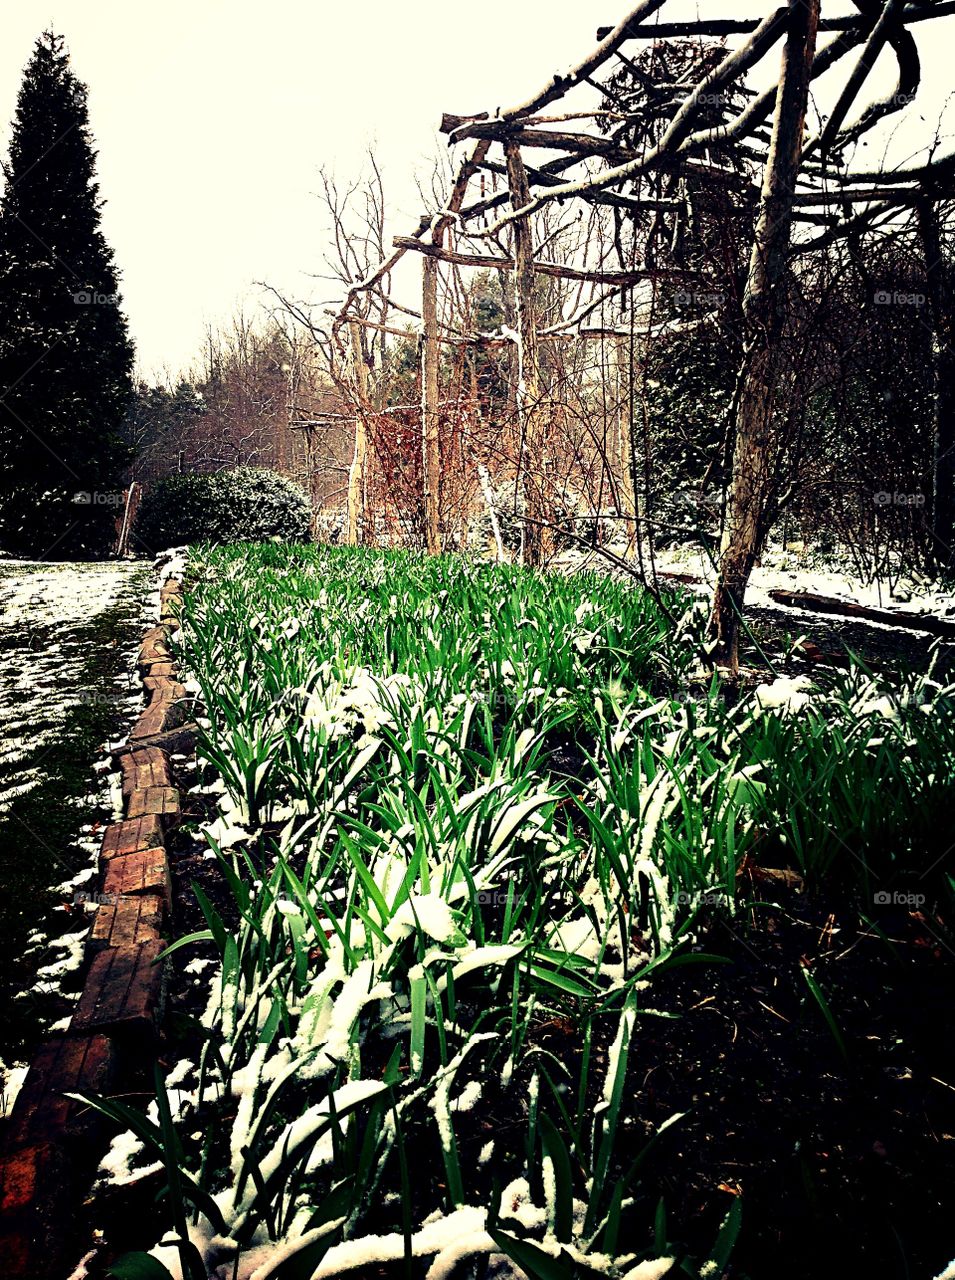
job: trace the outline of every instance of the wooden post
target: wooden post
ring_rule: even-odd
[[[362,352],[361,329],[358,323],[352,319],[349,324],[356,392],[356,409],[354,451],[348,479],[347,502],[347,523],[346,540],[349,545],[360,545],[364,536],[364,509],[365,473],[367,450],[367,412],[368,408],[367,369]]]
[[[637,510],[633,471],[631,429],[633,389],[630,373],[630,340],[622,335],[614,339],[614,350],[618,397],[617,414],[617,461],[619,472],[617,488],[620,498],[620,515],[627,517],[622,523],[627,537],[627,544],[624,557],[630,559],[635,553],[637,528],[636,524]]]
[[[952,300],[934,200],[928,196],[917,204],[918,223],[924,258],[932,337],[933,423],[933,486],[931,520],[934,559],[941,569],[951,569],[955,564],[955,427],[955,347],[952,330]]]
[[[541,564],[550,550],[552,540],[542,522],[546,519],[545,492],[545,462],[546,412],[542,403],[535,287],[534,250],[530,216],[517,218],[513,225],[514,251],[514,275],[519,343],[517,401],[519,432],[518,474],[522,477],[526,519],[523,538],[524,562],[535,567]],[[512,208],[516,210],[526,206],[531,200],[528,180],[518,144],[511,139],[504,145]]]
[[[424,256],[422,283],[422,316],[423,324],[421,344],[422,374],[422,447],[423,505],[425,543],[428,553],[436,555],[441,552],[440,509],[440,459],[439,370],[440,364],[437,299],[438,295],[439,264],[437,259]]]
[[[116,549],[116,555],[121,558],[127,554],[132,524],[138,507],[138,491],[140,487],[136,481],[131,481],[127,493],[123,518]]]
[[[809,90],[821,0],[789,0],[788,31],[783,53],[779,89],[744,300],[744,314],[750,337],[737,411],[731,487],[717,582],[715,587],[709,629],[716,642],[713,659],[735,673],[738,668],[739,624],[747,584],[768,532],[775,479],[774,466],[778,442],[776,419],[779,386],[791,357],[786,332],[788,320],[785,287],[795,185],[800,166]]]

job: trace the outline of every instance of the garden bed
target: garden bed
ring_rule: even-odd
[[[323,1276],[578,1275],[895,1276],[936,1274],[954,1251],[941,1205],[951,1178],[955,1115],[950,1036],[927,1019],[953,995],[947,815],[955,798],[955,728],[949,691],[923,674],[878,679],[856,667],[766,681],[730,707],[698,666],[698,618],[678,592],[659,606],[632,586],[586,575],[570,580],[391,553],[266,547],[205,553],[194,557],[178,659],[202,705],[196,777],[183,776],[186,823],[171,848],[179,936],[161,1057],[167,1083],[147,1122],[105,1101],[118,1127],[95,1208],[97,1247],[85,1270],[96,1277],[119,1252],[150,1247],[172,1275],[286,1279]]]

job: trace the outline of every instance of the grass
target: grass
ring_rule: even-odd
[[[234,1275],[287,1280],[387,1261],[389,1275],[443,1274],[462,1232],[461,1274],[481,1275],[491,1251],[505,1252],[530,1277],[623,1276],[641,1260],[672,1258],[672,1274],[719,1276],[742,1224],[736,1201],[706,1257],[687,1256],[662,1204],[649,1216],[636,1194],[642,1161],[682,1117],[647,1135],[632,1127],[633,1047],[660,971],[688,963],[718,963],[695,944],[701,906],[736,912],[745,866],[796,869],[811,889],[853,894],[863,906],[896,881],[945,886],[944,822],[955,788],[955,733],[948,694],[925,675],[886,689],[861,667],[832,678],[798,711],[767,707],[758,695],[730,708],[694,666],[691,607],[676,595],[667,608],[687,621],[682,631],[640,590],[591,575],[570,579],[399,553],[265,546],[202,551],[194,562],[179,652],[206,709],[197,754],[220,797],[218,817],[202,829],[226,890],[217,903],[196,887],[205,927],[171,949],[203,941],[217,958],[189,1109],[178,1118],[162,1092],[152,1120],[115,1103],[99,1104],[160,1154],[166,1169],[170,1253],[189,1277],[228,1262]],[[846,1047],[822,989],[806,969],[807,991],[841,1049]]]

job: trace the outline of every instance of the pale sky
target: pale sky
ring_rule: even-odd
[[[553,74],[579,60],[594,44],[597,25],[616,23],[631,5],[611,0],[482,0],[480,4],[396,3],[380,0],[329,4],[316,0],[170,0],[158,6],[125,0],[20,0],[4,12],[0,68],[0,151],[5,154],[20,77],[37,34],[49,24],[66,37],[75,73],[89,86],[91,122],[99,153],[98,177],[105,200],[104,228],[121,270],[123,300],[143,372],[186,367],[199,352],[205,323],[226,321],[241,299],[256,299],[253,281],[266,280],[300,297],[323,294],[307,275],[321,270],[324,241],[322,209],[314,194],[323,163],[345,179],[358,173],[368,144],[376,144],[394,214],[391,233],[409,233],[421,211],[413,176],[430,170],[430,157],[445,144],[436,131],[443,110],[465,114],[523,101]],[[926,84],[916,105],[933,125],[947,93],[955,54],[955,17],[936,22],[933,40],[920,39]],[[674,0],[662,16],[679,18],[700,13],[765,14],[769,0]],[[825,1],[823,13],[851,11],[852,6]],[[915,138],[916,125],[906,125],[904,139]]]

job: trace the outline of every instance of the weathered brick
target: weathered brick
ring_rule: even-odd
[[[186,691],[182,684],[167,677],[145,677],[144,683],[150,695],[149,705],[140,715],[129,736],[131,743],[180,727],[188,720],[190,706]]]
[[[69,1092],[107,1093],[115,1068],[115,1057],[112,1044],[105,1035],[57,1037],[41,1047],[33,1061],[7,1122],[5,1144],[8,1150],[21,1145],[51,1142],[60,1138],[86,1137],[99,1126],[97,1114],[85,1105],[65,1096]]]
[[[133,791],[128,798],[127,817],[131,819],[154,815],[159,817],[163,825],[167,828],[177,822],[180,814],[180,799],[178,790],[170,786],[152,786]]]
[[[163,841],[163,832],[161,820],[157,814],[149,813],[111,824],[105,829],[101,850],[101,859],[106,860],[162,845]]]
[[[32,1280],[40,1274],[35,1268],[31,1256],[33,1246],[26,1232],[15,1228],[11,1222],[9,1227],[0,1231],[0,1274],[13,1280],[28,1277]]]
[[[141,894],[118,899],[115,903],[101,903],[97,908],[87,946],[89,952],[94,953],[107,947],[129,947],[160,940],[163,921],[163,903],[161,898],[154,894]]]
[[[156,660],[148,664],[148,669],[143,673],[148,677],[164,677],[171,678],[175,676],[176,672],[176,668],[175,663],[171,661]]]
[[[161,702],[175,701],[187,697],[186,690],[180,682],[169,676],[150,674],[143,679],[144,687],[150,692],[150,705]]]
[[[165,731],[166,725],[166,711],[171,704],[156,703],[151,705],[141,713],[129,734],[129,739],[131,743],[157,735]]]
[[[160,597],[160,622],[165,625],[178,625],[181,614],[182,604],[182,596],[180,592],[163,590]]]
[[[80,1169],[72,1152],[68,1153],[58,1144],[39,1143],[0,1156],[0,1219],[3,1225],[0,1235],[0,1274],[6,1280],[60,1280],[70,1270],[64,1255],[73,1224],[81,1185],[93,1172],[85,1158]]]
[[[174,753],[180,752],[188,755],[194,753],[197,724],[187,718],[184,723],[173,728],[151,735],[143,735],[134,741],[131,737],[127,743],[112,749],[111,754],[114,759],[121,760],[125,755],[143,750],[147,746],[161,746],[163,750]]]
[[[128,947],[111,947],[98,952],[94,957],[81,995],[73,1015],[71,1029],[75,1032],[125,1031],[139,1033],[151,1033],[161,1004],[163,989],[163,965],[155,963],[165,944],[159,941]]]
[[[171,653],[165,628],[160,625],[151,629],[146,633],[139,653],[138,662],[141,667],[152,662],[158,661],[167,662],[171,659]]]
[[[131,751],[120,757],[120,764],[123,776],[122,789],[124,797],[128,799],[133,791],[150,787],[164,787],[172,785],[168,756],[160,748],[147,746]]]
[[[171,906],[171,895],[168,864],[164,847],[158,847],[110,859],[105,868],[103,890],[105,894],[121,897],[131,894],[147,894],[160,895],[165,899],[167,908]]]
[[[17,1213],[34,1206],[42,1189],[49,1186],[50,1178],[62,1170],[63,1160],[62,1154],[52,1143],[44,1142],[30,1145],[4,1154],[0,1159],[0,1216]]]

